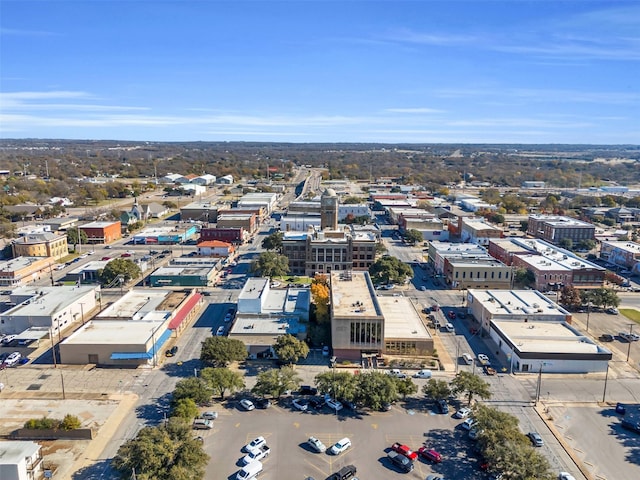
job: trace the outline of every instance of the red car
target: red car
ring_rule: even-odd
[[[456,317],[456,313],[453,311],[449,311],[448,313],[448,317],[451,319],[455,319]]]
[[[435,463],[439,463],[442,461],[442,457],[440,453],[439,453],[433,449],[429,449],[429,448],[424,446],[419,448],[418,453],[421,457],[427,460]]]
[[[417,459],[418,455],[417,453],[411,450],[408,446],[400,444],[401,443],[395,442],[391,447],[392,450],[403,455],[412,461],[414,461]]]
[[[131,254],[128,253],[124,253],[120,256],[123,258],[131,257]]]

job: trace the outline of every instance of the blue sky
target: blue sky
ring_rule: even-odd
[[[171,141],[342,142],[586,143],[603,144],[640,143],[640,1],[476,0],[302,1],[148,1],[92,0],[60,1],[0,0],[0,138],[48,138]]]

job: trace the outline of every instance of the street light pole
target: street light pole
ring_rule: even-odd
[[[587,307],[587,315],[586,330],[588,333],[589,328],[590,310],[591,302],[588,302]]]
[[[630,350],[632,339],[632,337],[630,336],[628,340],[628,348],[626,360],[628,363],[630,356]],[[631,335],[632,333],[634,325],[635,324],[629,324],[629,334]]]
[[[609,368],[609,363],[607,363],[607,367],[604,384],[603,394],[602,403],[606,402],[605,401],[608,378]]]

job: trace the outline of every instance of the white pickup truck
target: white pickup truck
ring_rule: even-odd
[[[269,455],[270,451],[270,447],[265,444],[260,447],[256,449],[251,450],[248,454],[243,457],[242,461],[243,465],[247,465],[255,461],[261,460]]]

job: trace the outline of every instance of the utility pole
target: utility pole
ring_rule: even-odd
[[[603,394],[602,403],[606,402],[605,401],[608,378],[609,368],[609,363],[607,363],[607,367],[604,384]]]
[[[630,350],[632,339],[632,337],[630,336],[628,339],[628,348],[626,360],[628,363],[630,356]],[[629,324],[629,334],[632,335],[634,324]]]

